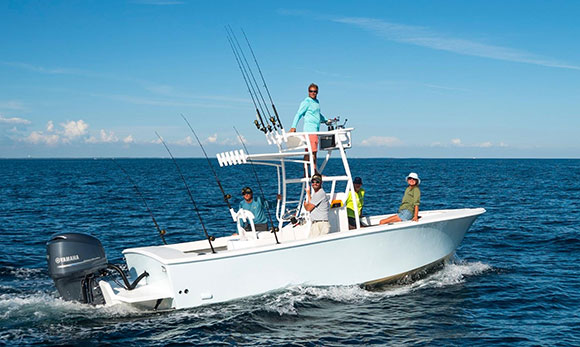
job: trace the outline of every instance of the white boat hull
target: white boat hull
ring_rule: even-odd
[[[484,209],[480,208],[422,212],[420,222],[402,222],[389,225],[377,225],[357,230],[337,232],[313,239],[298,239],[290,225],[278,233],[281,243],[276,245],[271,234],[262,234],[259,240],[242,241],[232,237],[216,239],[213,246],[219,248],[216,254],[199,252],[199,246],[203,241],[173,245],[128,249],[124,251],[129,270],[133,278],[147,270],[149,276],[133,291],[116,288],[105,282],[100,282],[107,304],[125,303],[148,309],[179,309],[220,302],[250,296],[293,285],[311,285],[320,286],[366,284],[389,280],[445,259],[453,254],[461,242],[467,230]],[[248,241],[253,245],[247,248],[237,247]],[[383,216],[373,217],[374,223]]]

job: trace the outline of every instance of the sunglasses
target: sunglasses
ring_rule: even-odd
[[[253,194],[253,192],[247,191],[243,192],[242,191],[242,195]]]
[[[309,90],[309,93],[318,93],[318,91],[316,90]]]
[[[322,182],[319,180],[312,180],[311,183],[316,183],[320,184]]]

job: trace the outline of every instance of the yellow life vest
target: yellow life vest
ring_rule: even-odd
[[[357,203],[359,218],[362,213],[362,208],[364,204],[364,198],[365,192],[364,188],[361,187],[357,193],[356,194],[357,199]],[[351,193],[349,193],[346,202],[347,211],[347,215],[354,218],[355,216],[354,210],[353,201],[351,197]]]

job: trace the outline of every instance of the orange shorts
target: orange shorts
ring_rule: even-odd
[[[309,137],[310,142],[311,144],[312,152],[315,153],[316,153],[318,149],[319,139],[318,135],[314,134],[310,134]],[[305,150],[308,151],[308,149]]]

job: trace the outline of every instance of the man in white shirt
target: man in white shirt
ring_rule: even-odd
[[[322,177],[318,174],[312,175],[311,184],[314,191],[311,197],[310,188],[306,187],[307,199],[304,203],[305,209],[310,212],[311,223],[312,221],[309,237],[314,237],[328,234],[330,230],[330,225],[328,220],[329,212],[329,199],[322,187]]]

